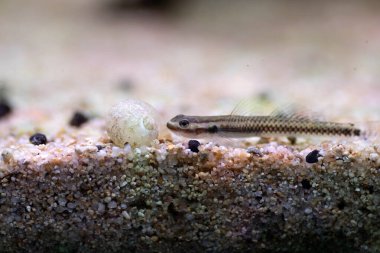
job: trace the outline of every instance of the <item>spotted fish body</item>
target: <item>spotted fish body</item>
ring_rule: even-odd
[[[178,115],[167,122],[167,127],[173,131],[182,135],[194,137],[203,137],[206,135],[214,135],[223,136],[231,138],[262,137],[285,136],[361,136],[361,130],[350,123],[339,123],[324,121],[314,120],[303,117],[283,115],[273,116],[248,116],[232,115],[210,116],[192,116]]]
[[[220,124],[220,131],[228,133],[239,132],[254,136],[283,135],[291,136],[304,135],[331,135],[352,136],[356,136],[360,135],[360,129],[355,128],[353,124],[345,124],[330,122],[319,121],[301,120],[286,118],[279,118],[268,116],[231,116],[229,120],[228,124]]]

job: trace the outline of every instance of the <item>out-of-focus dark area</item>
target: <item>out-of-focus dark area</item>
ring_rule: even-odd
[[[17,108],[37,108],[53,112],[75,108],[89,108],[96,114],[101,114],[114,102],[127,97],[135,97],[151,102],[166,118],[178,112],[191,113],[210,113],[227,112],[240,99],[265,97],[275,101],[295,102],[337,115],[347,112],[360,115],[378,112],[380,69],[380,21],[378,1],[298,1],[294,0],[278,1],[233,1],[115,0],[90,0],[42,1],[1,0],[0,5],[0,81],[8,87],[9,99]]]
[[[126,13],[136,10],[144,10],[142,11],[152,10],[156,11],[161,12],[164,14],[167,14],[173,11],[177,6],[182,4],[181,1],[167,0],[115,0],[113,1],[105,1],[105,2],[104,6],[113,12]]]

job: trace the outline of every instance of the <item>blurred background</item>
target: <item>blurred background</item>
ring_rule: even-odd
[[[19,116],[47,118],[62,114],[70,115],[75,110],[84,110],[102,117],[111,105],[125,98],[139,98],[155,106],[165,120],[179,113],[204,114],[229,113],[240,100],[248,98],[270,103],[296,103],[335,117],[376,119],[380,111],[380,1],[340,1],[254,0],[216,1],[206,0],[45,0],[0,0],[0,84],[6,87],[7,97],[14,107]]]

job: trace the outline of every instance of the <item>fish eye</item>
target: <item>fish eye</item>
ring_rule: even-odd
[[[179,121],[179,126],[182,128],[187,128],[188,127],[190,123],[187,119],[184,119]]]

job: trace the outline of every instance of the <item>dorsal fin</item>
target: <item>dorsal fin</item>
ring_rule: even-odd
[[[275,117],[281,119],[289,119],[303,121],[323,121],[322,117],[316,114],[311,112],[304,109],[299,106],[291,105],[286,105],[273,111],[269,116]]]
[[[239,102],[232,111],[230,115],[233,116],[270,116],[283,119],[289,119],[307,121],[320,121],[324,119],[321,116],[314,113],[308,111],[300,106],[292,104],[288,105],[282,106],[273,110],[274,106],[270,104],[264,104],[256,102],[253,100],[246,99]],[[268,112],[268,109],[272,109],[272,113],[269,114],[264,112]]]
[[[232,116],[256,116],[265,115],[265,111],[268,111],[268,107],[272,107],[268,104],[264,104],[250,99],[244,99],[239,102],[235,107],[230,114]]]

